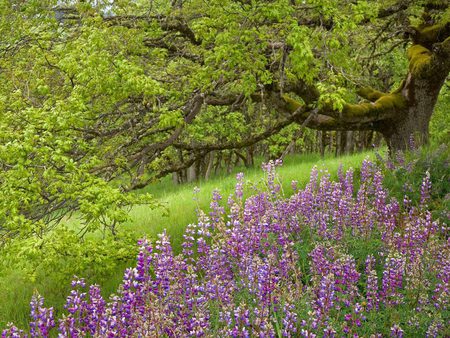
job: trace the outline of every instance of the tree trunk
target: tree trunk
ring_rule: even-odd
[[[246,149],[247,153],[247,163],[245,165],[247,168],[255,166],[254,165],[254,146],[251,146]]]
[[[179,180],[179,176],[178,172],[173,172],[172,175],[172,181],[174,185],[178,185],[180,183]]]
[[[353,153],[353,131],[350,131],[346,132],[346,141],[345,150],[346,154],[350,154]]]
[[[324,140],[323,136],[324,132],[322,131],[317,131],[317,136],[319,151],[322,158],[324,157],[325,149]]]
[[[223,153],[221,152],[219,152],[216,157],[216,163],[214,169],[214,175],[218,175],[217,174],[221,166],[222,159]]]
[[[387,143],[390,150],[407,150],[412,141],[419,146],[427,143],[429,138],[429,123],[435,107],[438,98],[439,92],[445,80],[445,76],[435,77],[415,77],[410,73],[402,90],[402,96],[406,99],[407,105],[403,110],[398,112],[398,118],[385,121],[379,130],[383,135]]]
[[[328,150],[330,154],[333,152],[334,136],[335,132],[331,131],[329,133],[330,137],[329,135],[329,141]]]
[[[342,132],[341,131],[337,131],[336,134],[336,142],[335,153],[335,157],[338,157],[340,155],[341,141]]]
[[[207,168],[205,174],[205,180],[208,180],[210,178],[214,163],[215,154],[214,152],[210,152],[208,156],[208,163]]]
[[[197,163],[193,163],[187,170],[186,181],[189,183],[195,181],[197,178]]]

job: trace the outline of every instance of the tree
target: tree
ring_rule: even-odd
[[[429,121],[440,90],[450,70],[449,9],[446,1],[406,1],[263,0],[117,1],[3,1],[1,2],[0,89],[0,163],[2,170],[1,232],[6,239],[21,234],[41,234],[69,212],[78,210],[88,229],[111,227],[125,219],[124,206],[149,201],[128,193],[170,173],[189,167],[213,151],[246,148],[268,138],[293,124],[320,130],[375,130],[382,133],[391,150],[404,149],[411,136],[418,133],[420,142],[427,142]],[[408,62],[402,57],[407,46]],[[359,103],[355,92],[365,101]]]

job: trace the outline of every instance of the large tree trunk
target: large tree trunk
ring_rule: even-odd
[[[427,76],[418,77],[410,73],[402,90],[402,94],[405,99],[407,104],[403,111],[399,112],[397,119],[387,119],[379,130],[383,135],[388,145],[391,150],[403,150],[407,149],[412,140],[417,145],[427,144],[429,136],[429,123],[435,107],[438,98],[439,92],[445,80],[444,76],[437,76],[431,78]]]

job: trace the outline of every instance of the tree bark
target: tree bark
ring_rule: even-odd
[[[197,163],[193,163],[187,170],[187,175],[186,181],[189,183],[195,181],[197,178]]]
[[[346,154],[350,154],[353,153],[353,131],[348,131],[346,134],[346,141],[345,150]]]
[[[437,101],[440,90],[446,78],[443,74],[436,74],[436,70],[430,70],[430,74],[420,74],[409,73],[404,87],[402,93],[408,103],[404,110],[399,114],[398,118],[386,120],[379,129],[391,150],[406,150],[413,139],[417,145],[427,144],[429,137],[429,123]],[[436,76],[431,76],[434,72]]]
[[[210,178],[212,170],[213,170],[215,155],[214,151],[208,154],[208,163],[207,168],[205,174],[205,180],[208,180]]]

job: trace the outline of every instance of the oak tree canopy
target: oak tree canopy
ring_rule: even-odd
[[[352,0],[188,0],[21,1],[2,0],[0,4],[0,162],[1,170],[0,234],[4,240],[19,235],[39,234],[49,229],[71,211],[78,210],[84,221],[94,228],[113,225],[126,217],[125,206],[150,201],[149,197],[126,193],[170,173],[186,168],[212,151],[245,148],[267,138],[293,123],[320,130],[374,130],[381,133],[392,150],[403,150],[411,137],[426,143],[429,122],[440,91],[450,71],[450,11],[447,1],[411,0],[356,1]]]

